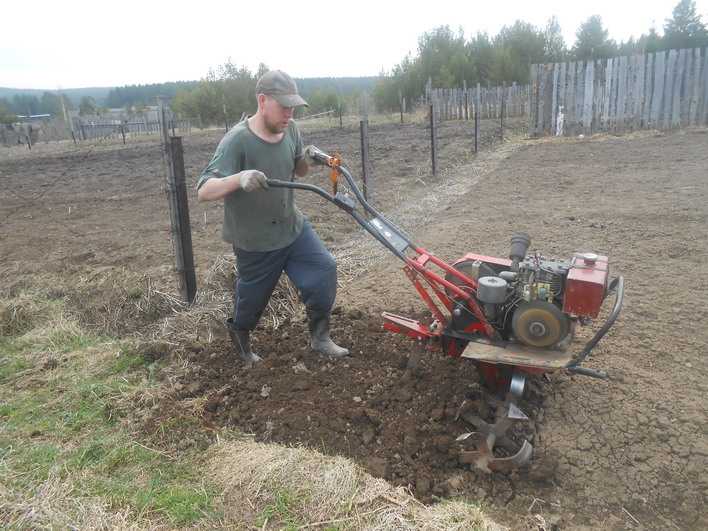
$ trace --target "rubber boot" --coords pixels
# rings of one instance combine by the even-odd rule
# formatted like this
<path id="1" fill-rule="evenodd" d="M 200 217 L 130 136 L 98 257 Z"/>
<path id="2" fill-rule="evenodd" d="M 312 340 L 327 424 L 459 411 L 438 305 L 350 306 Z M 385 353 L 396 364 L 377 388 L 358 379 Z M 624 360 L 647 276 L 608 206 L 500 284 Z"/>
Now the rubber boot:
<path id="1" fill-rule="evenodd" d="M 341 358 L 349 355 L 349 350 L 345 348 L 341 347 L 334 343 L 330 337 L 330 322 L 329 315 L 319 316 L 315 316 L 309 315 L 309 326 L 311 338 L 311 348 L 323 355 L 333 358 Z"/>
<path id="2" fill-rule="evenodd" d="M 232 343 L 239 356 L 248 366 L 262 361 L 262 358 L 253 352 L 250 345 L 250 331 L 237 329 L 234 326 L 232 318 L 229 318 L 226 323 Z"/>

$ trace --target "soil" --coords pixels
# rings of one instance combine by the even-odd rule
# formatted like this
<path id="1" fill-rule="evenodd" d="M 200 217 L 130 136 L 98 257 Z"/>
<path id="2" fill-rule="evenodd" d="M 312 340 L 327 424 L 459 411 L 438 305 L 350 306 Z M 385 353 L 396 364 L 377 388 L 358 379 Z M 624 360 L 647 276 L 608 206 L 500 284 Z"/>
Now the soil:
<path id="1" fill-rule="evenodd" d="M 625 276 L 625 308 L 618 322 L 586 365 L 610 372 L 609 382 L 561 373 L 533 379 L 521 407 L 533 420 L 520 432 L 535 445 L 532 466 L 509 474 L 490 475 L 458 465 L 456 436 L 471 429 L 455 416 L 463 401 L 484 412 L 488 407 L 474 365 L 420 349 L 414 342 L 382 332 L 379 314 L 384 310 L 419 318 L 424 307 L 394 258 L 377 252 L 351 221 L 328 205 L 299 196 L 298 202 L 337 256 L 365 253 L 371 259 L 346 272 L 333 321 L 333 337 L 352 350 L 353 356 L 337 363 L 319 358 L 307 345 L 306 324 L 296 316 L 274 331 L 261 328 L 255 332 L 255 348 L 266 360 L 250 370 L 235 360 L 225 340 L 186 346 L 185 371 L 174 382 L 169 398 L 145 426 L 150 431 L 165 411 L 198 403 L 200 421 L 205 427 L 233 426 L 262 440 L 305 445 L 353 458 L 372 473 L 409 488 L 424 501 L 463 495 L 481 501 L 491 516 L 516 528 L 527 525 L 529 516 L 540 515 L 551 528 L 604 528 L 705 529 L 708 480 L 706 393 L 707 298 L 708 136 L 705 130 L 610 137 L 513 142 L 469 160 L 468 124 L 451 123 L 442 135 L 444 171 L 435 179 L 428 177 L 427 134 L 422 124 L 389 124 L 371 128 L 375 202 L 426 247 L 448 261 L 471 251 L 506 257 L 512 232 L 524 229 L 546 256 L 569 257 L 578 250 L 610 255 L 611 273 Z M 0 164 L 5 186 L 0 196 L 1 247 L 0 278 L 5 288 L 32 283 L 34 276 L 48 271 L 70 278 L 103 268 L 122 268 L 169 279 L 171 260 L 164 195 L 158 191 L 162 170 L 158 144 L 145 139 L 127 146 L 103 144 L 91 150 L 5 157 Z M 196 258 L 200 279 L 226 245 L 219 241 L 220 206 L 191 203 Z M 307 140 L 358 162 L 357 130 L 308 131 Z M 191 182 L 208 159 L 219 134 L 186 137 L 185 158 Z M 322 182 L 327 176 L 318 172 L 308 179 Z M 408 360 L 419 356 L 417 367 L 411 368 Z M 592 331 L 584 328 L 577 345 Z"/>
<path id="2" fill-rule="evenodd" d="M 493 411 L 486 393 L 481 389 L 475 366 L 420 349 L 417 353 L 406 339 L 392 336 L 381 329 L 380 319 L 355 310 L 346 312 L 339 308 L 334 312 L 338 323 L 332 333 L 352 350 L 353 357 L 337 361 L 322 359 L 307 346 L 307 324 L 301 321 L 289 322 L 280 328 L 278 336 L 258 335 L 253 348 L 267 356 L 263 363 L 247 370 L 237 363 L 227 344 L 211 345 L 207 348 L 193 348 L 185 359 L 191 369 L 178 380 L 178 391 L 173 398 L 185 400 L 198 396 L 207 396 L 203 416 L 208 424 L 236 426 L 260 440 L 313 446 L 326 453 L 347 455 L 363 465 L 374 475 L 411 488 L 422 500 L 431 501 L 432 497 L 464 493 L 469 485 L 480 486 L 486 480 L 485 473 L 460 469 L 457 453 L 464 447 L 454 441 L 455 437 L 472 429 L 461 420 L 456 420 L 465 401 L 464 410 L 482 414 L 488 420 L 492 421 Z M 543 401 L 541 390 L 546 382 L 534 381 L 532 391 L 520 404 L 525 411 L 535 415 Z M 513 486 L 510 482 L 495 492 L 503 503 L 513 496 Z M 522 433 L 533 441 L 535 429 Z"/>

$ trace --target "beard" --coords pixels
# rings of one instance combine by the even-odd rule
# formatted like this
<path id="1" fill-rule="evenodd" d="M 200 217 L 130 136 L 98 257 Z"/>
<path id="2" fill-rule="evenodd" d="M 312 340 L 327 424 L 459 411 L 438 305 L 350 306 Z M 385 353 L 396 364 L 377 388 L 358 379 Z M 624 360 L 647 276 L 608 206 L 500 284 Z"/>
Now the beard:
<path id="1" fill-rule="evenodd" d="M 279 134 L 283 132 L 288 125 L 284 126 L 279 122 L 270 121 L 269 119 L 265 118 L 264 120 L 264 124 L 267 130 L 272 134 Z"/>

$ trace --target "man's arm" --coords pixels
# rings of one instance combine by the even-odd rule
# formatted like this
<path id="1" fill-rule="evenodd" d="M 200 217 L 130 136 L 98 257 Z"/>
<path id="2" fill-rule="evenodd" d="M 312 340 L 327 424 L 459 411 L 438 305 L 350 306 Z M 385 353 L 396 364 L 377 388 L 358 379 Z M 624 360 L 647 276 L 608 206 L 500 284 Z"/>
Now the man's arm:
<path id="1" fill-rule="evenodd" d="M 304 156 L 296 160 L 295 167 L 295 174 L 299 177 L 304 177 L 308 173 L 309 169 L 309 165 L 305 156 Z"/>
<path id="2" fill-rule="evenodd" d="M 294 121 L 291 121 L 291 131 L 294 131 L 296 136 L 295 140 L 296 144 L 295 155 L 295 165 L 294 172 L 296 176 L 303 177 L 308 173 L 309 167 L 307 156 L 304 150 L 303 142 L 301 134 Z"/>
<path id="3" fill-rule="evenodd" d="M 244 171 L 221 178 L 213 177 L 206 180 L 198 189 L 198 199 L 200 202 L 205 201 L 212 201 L 221 199 L 233 192 L 241 189 L 245 192 L 251 192 L 258 189 L 268 189 L 266 175 L 257 170 L 244 170 Z"/>
<path id="4" fill-rule="evenodd" d="M 207 180 L 198 190 L 198 201 L 202 202 L 218 200 L 235 191 L 240 188 L 240 181 L 238 173 L 222 178 L 213 177 Z"/>

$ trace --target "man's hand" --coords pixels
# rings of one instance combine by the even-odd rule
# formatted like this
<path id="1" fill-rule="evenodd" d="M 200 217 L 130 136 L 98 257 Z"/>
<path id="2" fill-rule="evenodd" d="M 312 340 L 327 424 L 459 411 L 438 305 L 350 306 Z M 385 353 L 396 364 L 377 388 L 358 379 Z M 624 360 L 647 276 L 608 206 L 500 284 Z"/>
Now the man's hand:
<path id="1" fill-rule="evenodd" d="M 245 170 L 239 173 L 239 182 L 240 188 L 246 192 L 250 192 L 261 189 L 267 189 L 268 187 L 267 179 L 264 173 L 257 170 Z"/>
<path id="2" fill-rule="evenodd" d="M 314 158 L 316 153 L 322 155 L 322 151 L 314 145 L 309 145 L 304 148 L 303 153 L 304 158 L 308 165 L 310 166 L 322 164 L 321 160 Z"/>

